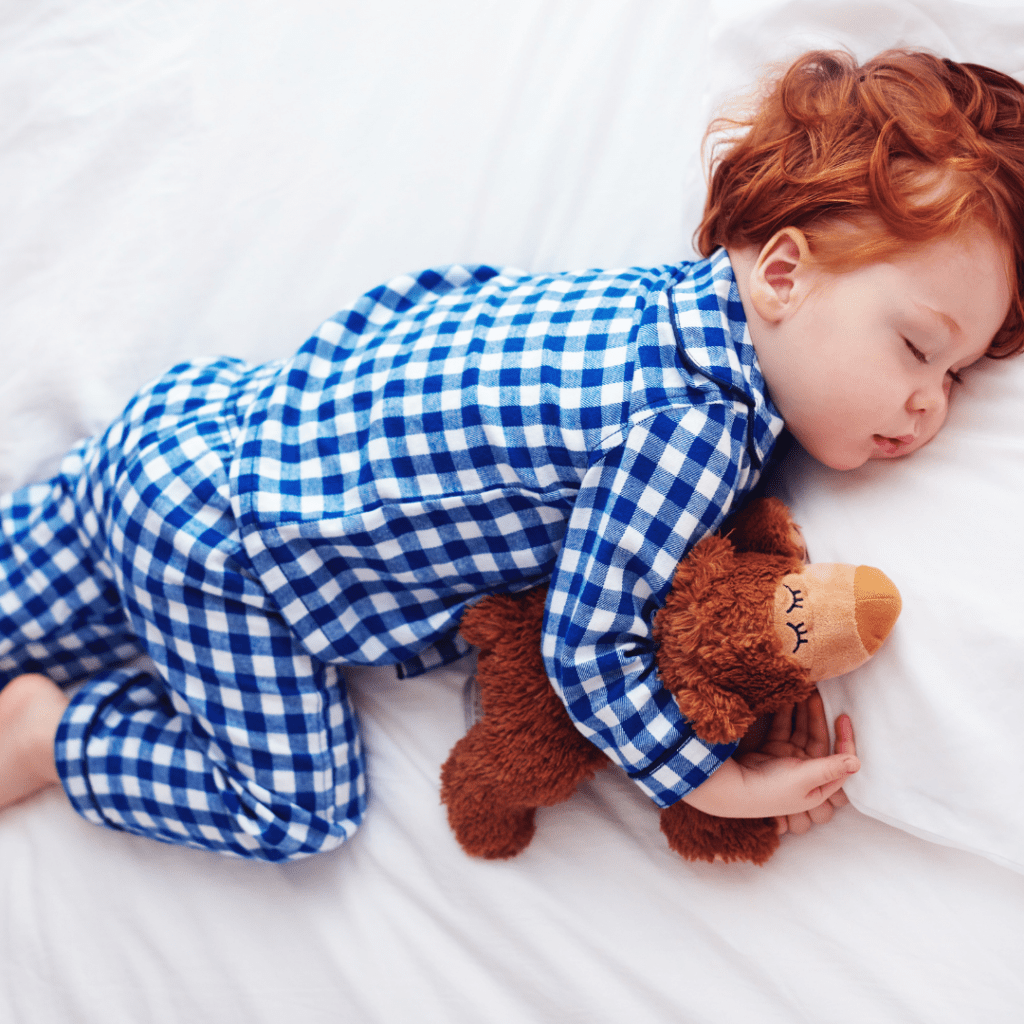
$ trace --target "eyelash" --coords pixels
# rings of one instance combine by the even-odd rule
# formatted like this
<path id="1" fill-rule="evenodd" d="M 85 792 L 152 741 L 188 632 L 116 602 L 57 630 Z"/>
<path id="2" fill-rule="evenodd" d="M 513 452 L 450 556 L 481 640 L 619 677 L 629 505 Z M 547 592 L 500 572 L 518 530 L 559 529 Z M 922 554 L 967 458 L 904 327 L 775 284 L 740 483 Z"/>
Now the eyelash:
<path id="1" fill-rule="evenodd" d="M 927 357 L 911 342 L 904 337 L 905 344 L 918 362 L 925 364 L 927 363 Z M 946 372 L 953 382 L 957 384 L 962 384 L 963 380 L 962 376 L 952 369 Z"/>

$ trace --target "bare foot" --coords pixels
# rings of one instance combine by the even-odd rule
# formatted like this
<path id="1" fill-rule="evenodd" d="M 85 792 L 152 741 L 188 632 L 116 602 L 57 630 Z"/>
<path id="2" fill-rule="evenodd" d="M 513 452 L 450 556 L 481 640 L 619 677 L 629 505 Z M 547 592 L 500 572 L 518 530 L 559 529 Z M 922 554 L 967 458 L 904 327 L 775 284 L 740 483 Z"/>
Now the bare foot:
<path id="1" fill-rule="evenodd" d="M 16 803 L 60 781 L 54 758 L 54 744 L 57 727 L 69 702 L 63 692 L 47 677 L 37 674 L 17 676 L 0 691 L 0 809 Z"/>

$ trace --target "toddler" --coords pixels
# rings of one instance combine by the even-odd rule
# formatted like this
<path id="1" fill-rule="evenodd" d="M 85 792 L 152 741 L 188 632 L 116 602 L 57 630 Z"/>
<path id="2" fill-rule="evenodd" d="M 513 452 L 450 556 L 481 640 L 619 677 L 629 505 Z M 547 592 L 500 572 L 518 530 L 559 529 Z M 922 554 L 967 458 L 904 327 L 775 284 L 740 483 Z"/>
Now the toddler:
<path id="1" fill-rule="evenodd" d="M 355 831 L 365 808 L 364 764 L 343 666 L 393 664 L 408 677 L 465 655 L 457 630 L 463 609 L 486 594 L 551 583 L 542 648 L 550 676 L 575 723 L 661 807 L 683 798 L 711 814 L 783 817 L 797 830 L 827 818 L 856 762 L 848 719 L 840 720 L 836 753 L 829 757 L 820 700 L 774 730 L 763 753 L 735 759 L 733 746 L 701 743 L 656 675 L 651 625 L 680 559 L 754 489 L 784 427 L 816 458 L 837 470 L 912 453 L 939 431 L 959 372 L 984 355 L 1007 356 L 1024 345 L 1021 292 L 1024 251 L 1024 87 L 986 68 L 899 50 L 859 65 L 846 54 L 808 53 L 782 74 L 714 156 L 697 261 L 646 269 L 543 275 L 456 265 L 390 281 L 328 320 L 294 357 L 254 368 L 228 358 L 179 366 L 137 395 L 111 427 L 69 453 L 53 480 L 18 490 L 0 504 L 0 807 L 57 782 L 87 820 L 169 842 L 280 862 L 337 846 Z M 157 671 L 127 664 L 144 652 Z M 64 687 L 88 677 L 69 702 Z"/>

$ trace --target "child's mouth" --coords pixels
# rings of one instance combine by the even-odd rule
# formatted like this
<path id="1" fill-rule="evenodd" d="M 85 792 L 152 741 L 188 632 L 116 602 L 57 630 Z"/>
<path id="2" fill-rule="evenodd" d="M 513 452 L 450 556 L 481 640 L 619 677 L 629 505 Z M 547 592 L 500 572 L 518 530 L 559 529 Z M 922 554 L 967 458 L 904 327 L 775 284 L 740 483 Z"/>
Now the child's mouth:
<path id="1" fill-rule="evenodd" d="M 886 456 L 895 456 L 903 453 L 906 448 L 913 440 L 913 435 L 904 435 L 897 437 L 887 437 L 876 433 L 873 437 L 874 442 L 878 449 Z"/>

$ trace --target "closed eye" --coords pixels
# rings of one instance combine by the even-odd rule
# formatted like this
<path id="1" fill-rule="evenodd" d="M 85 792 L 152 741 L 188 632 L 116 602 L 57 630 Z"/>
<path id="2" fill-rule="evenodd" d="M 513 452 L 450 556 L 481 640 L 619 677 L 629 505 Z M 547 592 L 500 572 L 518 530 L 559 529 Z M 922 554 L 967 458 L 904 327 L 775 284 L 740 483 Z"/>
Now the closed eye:
<path id="1" fill-rule="evenodd" d="M 905 345 L 917 361 L 923 364 L 927 364 L 928 360 L 927 356 L 908 339 L 904 338 Z M 947 371 L 947 375 L 955 384 L 962 384 L 963 380 L 962 375 L 951 369 Z"/>
<path id="2" fill-rule="evenodd" d="M 927 363 L 927 356 L 908 339 L 904 338 L 905 345 L 919 363 Z"/>

